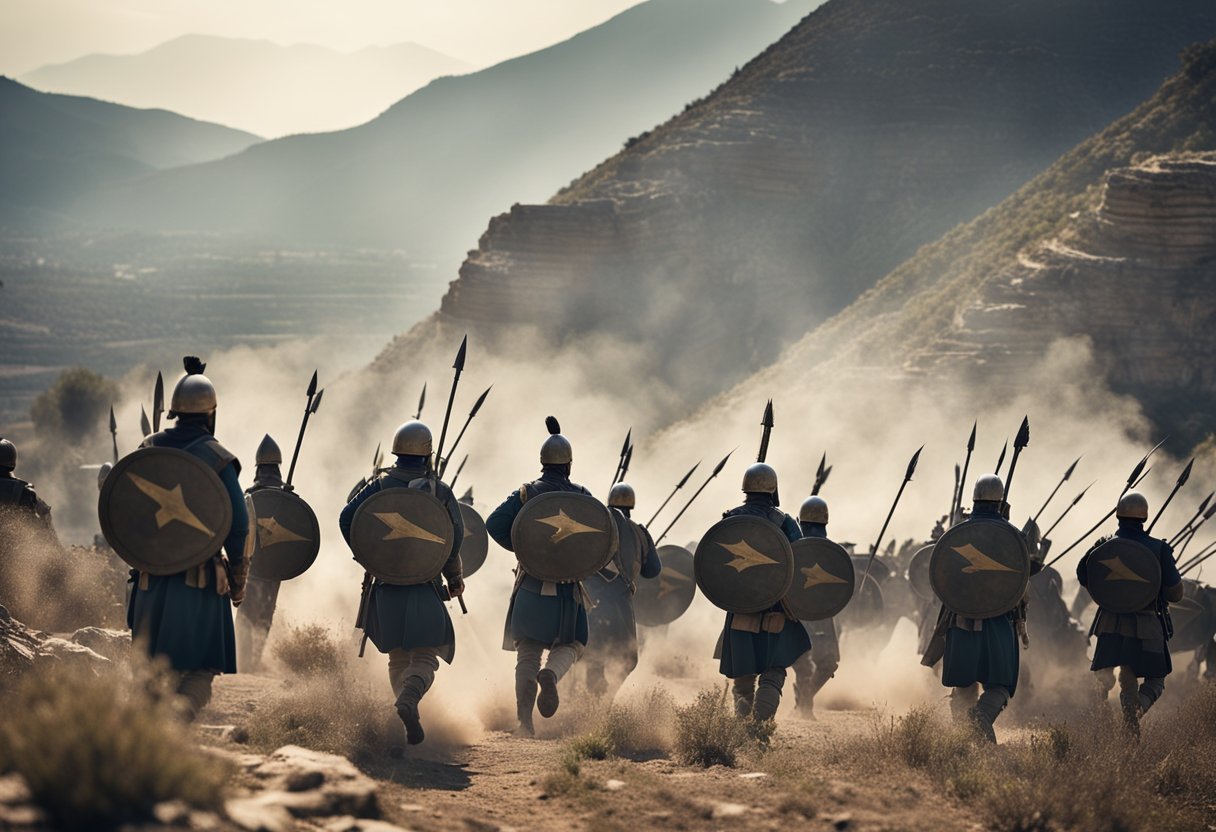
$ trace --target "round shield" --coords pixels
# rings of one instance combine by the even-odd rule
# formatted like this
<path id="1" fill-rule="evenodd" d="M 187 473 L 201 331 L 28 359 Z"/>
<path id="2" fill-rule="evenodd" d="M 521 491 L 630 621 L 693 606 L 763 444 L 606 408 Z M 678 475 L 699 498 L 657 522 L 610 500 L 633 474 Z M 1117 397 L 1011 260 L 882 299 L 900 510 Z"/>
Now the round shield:
<path id="1" fill-rule="evenodd" d="M 355 559 L 374 577 L 388 584 L 407 585 L 426 583 L 438 576 L 451 553 L 453 526 L 449 513 L 440 501 L 428 492 L 413 488 L 394 487 L 378 491 L 362 503 L 352 521 L 350 542 Z"/>
<path id="2" fill-rule="evenodd" d="M 477 572 L 486 562 L 489 546 L 488 534 L 483 520 L 478 512 L 472 506 L 460 502 L 459 506 L 464 526 L 464 537 L 460 552 L 463 570 L 463 575 L 466 579 Z"/>
<path id="3" fill-rule="evenodd" d="M 246 499 L 251 505 L 251 529 L 250 576 L 263 580 L 278 581 L 289 580 L 303 574 L 315 561 L 320 545 L 319 525 L 315 514 L 309 505 L 295 493 L 275 488 L 262 488 L 252 492 Z"/>
<path id="4" fill-rule="evenodd" d="M 693 554 L 683 547 L 672 545 L 663 545 L 657 550 L 662 566 L 659 576 L 653 579 L 642 578 L 637 583 L 637 590 L 634 598 L 635 616 L 638 624 L 644 626 L 661 626 L 671 623 L 684 614 L 690 606 L 696 594 L 696 586 Z"/>
<path id="5" fill-rule="evenodd" d="M 882 556 L 875 556 L 872 560 L 868 555 L 852 555 L 854 570 L 857 574 L 864 574 L 869 564 L 869 574 L 880 586 L 886 583 L 892 575 L 891 567 Z"/>
<path id="6" fill-rule="evenodd" d="M 1174 630 L 1174 635 L 1170 642 L 1170 649 L 1179 652 L 1192 651 L 1210 643 L 1216 635 L 1216 603 L 1212 590 L 1193 580 L 1183 579 L 1183 597 L 1181 601 L 1170 604 L 1169 610 Z"/>
<path id="7" fill-rule="evenodd" d="M 872 576 L 863 578 L 864 573 L 855 573 L 856 588 L 850 602 L 838 616 L 837 621 L 841 630 L 857 630 L 880 625 L 884 619 L 885 599 L 881 586 Z"/>
<path id="8" fill-rule="evenodd" d="M 909 582 L 917 596 L 922 600 L 927 601 L 935 600 L 935 596 L 930 579 L 930 562 L 934 544 L 929 544 L 917 550 L 909 563 L 907 574 Z"/>
<path id="9" fill-rule="evenodd" d="M 973 518 L 952 527 L 937 541 L 930 557 L 930 581 L 933 591 L 947 608 L 958 615 L 979 619 L 995 617 L 1013 610 L 1021 601 L 1028 586 L 1030 562 L 1024 539 L 1018 530 L 1003 520 L 983 518 Z"/>
<path id="10" fill-rule="evenodd" d="M 99 520 L 104 537 L 117 554 L 132 567 L 156 575 L 172 575 L 201 564 L 219 552 L 231 528 L 232 506 L 228 493 L 215 471 L 200 459 L 182 450 L 163 447 L 152 447 L 138 450 L 116 462 L 100 491 L 98 507 Z"/>
<path id="11" fill-rule="evenodd" d="M 834 617 L 846 607 L 853 594 L 855 578 L 853 562 L 845 549 L 835 542 L 821 538 L 804 538 L 792 543 L 794 563 L 794 579 L 785 598 L 787 609 L 800 620 L 816 621 Z"/>
<path id="12" fill-rule="evenodd" d="M 707 532 L 698 545 L 694 557 L 694 569 L 697 585 L 710 601 L 727 612 L 749 614 L 768 610 L 786 596 L 794 578 L 794 564 L 792 548 L 784 532 L 770 521 L 755 516 L 739 515 L 721 520 Z"/>
<path id="13" fill-rule="evenodd" d="M 617 528 L 608 508 L 593 497 L 582 493 L 554 491 L 535 496 L 526 502 L 513 523 L 511 537 L 516 556 L 525 572 L 538 580 L 561 583 L 583 580 L 606 566 L 617 550 L 618 541 Z"/>
<path id="14" fill-rule="evenodd" d="M 1154 606 L 1161 590 L 1161 569 L 1159 557 L 1148 547 L 1136 541 L 1115 537 L 1102 544 L 1089 554 L 1086 560 L 1087 588 L 1091 597 L 1101 608 L 1114 613 L 1134 613 Z"/>

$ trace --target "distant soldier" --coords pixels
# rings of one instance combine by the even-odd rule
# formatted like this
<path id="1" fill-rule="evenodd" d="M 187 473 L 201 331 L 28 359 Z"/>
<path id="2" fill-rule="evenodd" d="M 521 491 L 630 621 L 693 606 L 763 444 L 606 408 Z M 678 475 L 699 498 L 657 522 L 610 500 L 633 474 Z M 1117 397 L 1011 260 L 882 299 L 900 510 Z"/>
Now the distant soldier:
<path id="1" fill-rule="evenodd" d="M 720 643 L 720 673 L 732 680 L 736 714 L 742 718 L 750 716 L 758 723 L 773 720 L 779 705 L 788 668 L 812 648 L 806 627 L 786 613 L 783 603 L 777 602 L 768 611 L 752 614 L 727 613 Z M 743 478 L 744 504 L 723 514 L 724 518 L 743 516 L 760 517 L 778 527 L 791 543 L 803 536 L 798 523 L 779 508 L 777 473 L 766 463 L 755 463 L 746 470 Z"/>
<path id="2" fill-rule="evenodd" d="M 1084 555 L 1077 567 L 1078 579 L 1100 605 L 1090 633 L 1098 638 L 1090 670 L 1101 671 L 1117 667 L 1122 710 L 1128 730 L 1138 732 L 1140 718 L 1163 694 L 1166 676 L 1173 670 L 1168 641 L 1172 633 L 1167 602 L 1179 602 L 1183 596 L 1182 580 L 1174 561 L 1172 547 L 1164 540 L 1151 537 L 1143 530 L 1148 514 L 1148 502 L 1142 494 L 1131 490 L 1120 499 L 1116 511 L 1119 527 L 1114 537 L 1101 540 Z M 1140 609 L 1128 610 L 1121 593 L 1144 588 L 1147 592 L 1140 602 L 1129 604 Z M 1132 546 L 1118 541 L 1131 541 Z"/>
<path id="3" fill-rule="evenodd" d="M 128 610 L 128 621 L 135 643 L 143 642 L 152 656 L 165 656 L 179 678 L 177 692 L 185 701 L 188 719 L 193 720 L 210 701 L 213 679 L 217 674 L 237 672 L 232 606 L 243 602 L 248 569 L 244 554 L 249 521 L 239 480 L 240 462 L 215 439 L 217 400 L 215 387 L 203 373 L 205 365 L 195 357 L 185 358 L 186 375 L 178 381 L 172 393 L 168 418 L 177 420 L 175 426 L 146 437 L 141 446 L 180 449 L 201 460 L 217 474 L 230 499 L 232 523 L 222 545 L 229 561 L 226 567 L 218 552 L 200 565 L 172 575 L 154 575 L 133 570 L 133 584 Z M 168 510 L 173 506 L 173 494 L 156 491 L 153 497 Z"/>
<path id="4" fill-rule="evenodd" d="M 793 665 L 795 676 L 795 702 L 799 714 L 806 719 L 814 719 L 814 697 L 834 675 L 840 664 L 839 639 L 833 619 L 829 618 L 823 620 L 802 622 L 811 640 L 811 649 L 800 657 Z M 813 496 L 804 501 L 800 509 L 799 523 L 802 537 L 827 539 L 828 503 L 818 496 Z"/>
<path id="5" fill-rule="evenodd" d="M 455 635 L 439 575 L 434 580 L 406 585 L 374 581 L 365 612 L 365 633 L 379 651 L 389 655 L 389 677 L 399 716 L 405 726 L 407 743 L 415 746 L 426 738 L 419 716 L 419 702 L 432 685 L 441 658 L 450 665 L 455 652 Z M 446 510 L 454 528 L 449 552 L 440 574 L 447 585 L 447 597 L 459 597 L 464 591 L 460 548 L 465 532 L 458 504 L 449 487 L 438 479 L 431 464 L 432 433 L 424 423 L 413 420 L 398 427 L 391 448 L 397 463 L 364 486 L 340 513 L 339 526 L 348 545 L 352 538 L 352 525 L 360 505 L 383 490 L 403 488 L 420 489 L 434 496 Z M 405 535 L 429 534 L 424 530 L 411 529 L 406 517 Z"/>
<path id="6" fill-rule="evenodd" d="M 988 742 L 996 743 L 993 724 L 1015 693 L 1019 675 L 1020 646 L 1019 638 L 1027 576 L 1034 571 L 1023 536 L 1001 513 L 1006 489 L 1000 478 L 993 474 L 979 477 L 973 492 L 973 509 L 968 519 L 954 526 L 935 545 L 932 571 L 945 570 L 938 564 L 938 554 L 944 550 L 950 577 L 958 581 L 983 582 L 979 591 L 992 591 L 993 580 L 1010 581 L 996 586 L 1006 589 L 1013 587 L 1018 597 L 1003 604 L 1009 611 L 989 617 L 974 618 L 959 614 L 943 603 L 934 633 L 921 664 L 932 667 L 940 657 L 942 664 L 942 684 L 953 689 L 950 707 L 957 722 L 970 722 Z M 988 524 L 982 548 L 966 541 L 979 524 Z"/>
<path id="7" fill-rule="evenodd" d="M 661 563 L 651 536 L 645 528 L 629 519 L 636 500 L 633 487 L 623 482 L 612 486 L 608 502 L 617 524 L 620 542 L 618 553 L 609 564 L 588 579 L 584 584 L 593 604 L 589 613 L 589 629 L 592 639 L 584 660 L 588 690 L 595 695 L 611 699 L 638 664 L 638 641 L 633 599 L 639 577 L 650 579 L 657 578 L 661 570 Z"/>
<path id="8" fill-rule="evenodd" d="M 247 671 L 255 672 L 260 668 L 264 649 L 274 617 L 281 581 L 267 580 L 251 575 L 248 581 L 246 597 L 236 616 L 238 651 L 242 664 L 247 664 Z M 251 494 L 263 490 L 285 488 L 281 473 L 282 453 L 276 442 L 267 433 L 257 449 L 254 484 L 244 493 Z"/>
<path id="9" fill-rule="evenodd" d="M 534 735 L 533 708 L 546 718 L 553 716 L 559 707 L 558 683 L 581 657 L 588 642 L 588 619 L 585 592 L 579 582 L 555 583 L 536 579 L 517 566 L 515 583 L 507 615 L 503 648 L 517 652 L 515 690 L 520 734 Z M 586 488 L 571 481 L 572 447 L 552 416 L 545 421 L 550 434 L 540 449 L 541 478 L 522 485 L 494 510 L 486 521 L 487 532 L 504 549 L 515 551 L 511 535 L 514 521 L 529 500 L 550 492 L 568 492 L 591 495 Z M 542 669 L 541 662 L 546 649 L 549 653 Z"/>
<path id="10" fill-rule="evenodd" d="M 13 475 L 18 459 L 16 446 L 8 439 L 0 439 L 0 513 L 6 510 L 22 512 L 42 520 L 49 525 L 51 507 L 38 497 L 33 485 Z"/>
<path id="11" fill-rule="evenodd" d="M 100 492 L 109 474 L 113 467 L 112 463 L 108 462 L 100 464 L 98 472 L 97 485 Z M 94 535 L 94 548 L 103 551 L 111 549 L 103 534 L 98 533 Z"/>

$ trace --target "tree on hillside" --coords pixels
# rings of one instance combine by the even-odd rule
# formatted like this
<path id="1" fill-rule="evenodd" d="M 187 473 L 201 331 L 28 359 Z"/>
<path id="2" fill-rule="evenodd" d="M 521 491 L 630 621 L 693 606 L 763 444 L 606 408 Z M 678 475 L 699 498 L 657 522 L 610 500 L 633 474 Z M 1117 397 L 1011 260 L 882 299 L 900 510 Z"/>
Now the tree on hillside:
<path id="1" fill-rule="evenodd" d="M 119 390 L 116 383 L 84 367 L 77 367 L 61 373 L 52 386 L 37 397 L 31 407 L 30 416 L 38 433 L 45 438 L 56 438 L 75 444 L 103 429 L 110 405 L 118 400 Z"/>

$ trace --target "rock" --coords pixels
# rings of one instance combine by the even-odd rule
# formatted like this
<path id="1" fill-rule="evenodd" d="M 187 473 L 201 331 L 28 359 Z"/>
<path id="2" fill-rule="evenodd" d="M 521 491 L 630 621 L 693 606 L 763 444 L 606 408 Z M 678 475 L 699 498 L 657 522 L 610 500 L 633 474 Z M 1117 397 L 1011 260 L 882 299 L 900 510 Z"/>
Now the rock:
<path id="1" fill-rule="evenodd" d="M 110 660 L 115 661 L 124 659 L 129 655 L 131 647 L 131 636 L 128 631 L 112 630 L 99 627 L 86 627 L 77 630 L 69 637 L 71 642 L 88 648 Z"/>
<path id="2" fill-rule="evenodd" d="M 46 828 L 49 822 L 44 812 L 31 803 L 32 797 L 24 779 L 20 774 L 0 775 L 0 829 L 19 829 L 29 827 Z"/>
<path id="3" fill-rule="evenodd" d="M 609 791 L 618 791 L 624 788 L 625 782 L 617 779 L 608 779 L 604 785 L 605 789 Z"/>
<path id="4" fill-rule="evenodd" d="M 358 819 L 351 817 L 340 817 L 327 822 L 322 828 L 327 832 L 408 832 L 408 830 L 390 823 L 378 820 Z"/>
<path id="5" fill-rule="evenodd" d="M 3 612 L 0 616 L 0 674 L 15 675 L 32 668 L 35 662 L 42 654 L 43 635 L 27 627 L 9 615 L 7 609 L 0 607 Z"/>
<path id="6" fill-rule="evenodd" d="M 95 652 L 89 648 L 58 637 L 46 638 L 42 645 L 44 654 L 60 662 L 98 670 L 112 664 L 108 658 Z"/>
<path id="7" fill-rule="evenodd" d="M 276 801 L 274 792 L 253 797 L 232 799 L 226 802 L 225 809 L 228 818 L 239 827 L 250 832 L 284 832 L 292 827 L 293 818 L 290 812 Z"/>
<path id="8" fill-rule="evenodd" d="M 264 785 L 267 791 L 256 798 L 261 806 L 271 804 L 282 808 L 297 818 L 348 815 L 360 818 L 375 818 L 380 816 L 374 780 L 359 772 L 346 758 L 294 746 L 286 746 L 274 752 L 263 762 L 250 770 L 250 774 Z"/>
<path id="9" fill-rule="evenodd" d="M 756 780 L 762 779 L 768 777 L 767 773 L 761 772 L 752 772 L 738 775 L 741 779 Z"/>
<path id="10" fill-rule="evenodd" d="M 725 802 L 715 803 L 712 810 L 712 818 L 717 819 L 739 817 L 745 814 L 749 811 L 749 807 L 745 805 L 741 804 Z"/>

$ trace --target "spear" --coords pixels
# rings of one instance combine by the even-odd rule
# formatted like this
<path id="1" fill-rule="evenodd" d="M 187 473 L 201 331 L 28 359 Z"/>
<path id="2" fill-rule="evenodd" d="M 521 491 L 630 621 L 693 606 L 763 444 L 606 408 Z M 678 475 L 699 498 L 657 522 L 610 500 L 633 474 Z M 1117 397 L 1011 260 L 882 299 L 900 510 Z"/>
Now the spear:
<path id="1" fill-rule="evenodd" d="M 152 424 L 153 432 L 159 432 L 161 423 L 161 415 L 164 411 L 164 386 L 163 375 L 159 370 L 154 388 Z"/>
<path id="2" fill-rule="evenodd" d="M 1069 467 L 1064 474 L 1061 480 L 1050 494 L 1043 505 L 1032 519 L 1037 523 L 1037 521 L 1057 494 L 1063 484 L 1067 482 L 1071 477 L 1080 461 L 1081 457 L 1078 457 Z"/>
<path id="3" fill-rule="evenodd" d="M 306 391 L 306 404 L 300 428 L 286 479 L 286 484 L 290 487 L 302 442 L 310 416 L 313 411 L 314 398 L 317 394 L 318 373 L 315 369 Z"/>
<path id="4" fill-rule="evenodd" d="M 826 478 L 826 451 L 822 456 L 819 464 L 817 468 L 816 474 L 811 493 L 812 496 L 817 496 Z"/>
<path id="5" fill-rule="evenodd" d="M 112 438 L 112 452 L 113 460 L 116 464 L 118 460 L 117 431 L 117 424 L 113 407 L 111 404 L 109 418 L 109 427 Z"/>
<path id="6" fill-rule="evenodd" d="M 762 436 L 757 461 L 762 463 L 766 461 L 768 447 L 772 429 L 774 425 L 772 399 L 767 402 L 762 421 Z"/>
<path id="7" fill-rule="evenodd" d="M 951 504 L 947 516 L 952 523 L 953 513 L 960 494 L 961 474 L 961 469 L 959 464 L 955 462 L 954 469 L 954 483 L 952 493 Z"/>
<path id="8" fill-rule="evenodd" d="M 678 491 L 682 489 L 697 469 L 703 460 L 701 460 L 690 469 L 676 485 L 673 490 L 646 524 L 645 529 L 649 527 L 666 507 L 674 497 Z"/>
<path id="9" fill-rule="evenodd" d="M 973 427 L 967 445 L 967 451 L 961 477 L 957 496 L 950 519 L 951 524 L 961 514 L 962 496 L 966 485 L 970 462 L 975 447 L 978 424 L 978 419 L 973 423 Z"/>
<path id="10" fill-rule="evenodd" d="M 142 403 L 141 405 L 141 416 L 140 427 L 142 435 L 146 437 L 152 433 L 151 425 L 148 418 L 146 411 Z"/>
<path id="11" fill-rule="evenodd" d="M 615 469 L 612 483 L 613 487 L 622 477 L 622 469 L 625 463 L 625 459 L 631 445 L 631 436 L 632 430 L 630 426 L 620 451 L 618 463 Z"/>
<path id="12" fill-rule="evenodd" d="M 1188 569 L 1193 566 L 1202 558 L 1211 551 L 1216 550 L 1216 540 L 1205 546 L 1194 556 L 1183 563 L 1179 564 L 1179 570 Z"/>
<path id="13" fill-rule="evenodd" d="M 1156 524 L 1174 497 L 1178 492 L 1187 482 L 1191 473 L 1195 459 L 1193 457 L 1185 467 L 1179 476 L 1174 486 L 1146 531 L 1146 533 L 1151 533 Z"/>
<path id="14" fill-rule="evenodd" d="M 625 456 L 622 466 L 619 481 L 624 482 L 631 463 L 633 451 L 633 445 L 631 444 Z"/>
<path id="15" fill-rule="evenodd" d="M 1200 565 L 1207 560 L 1214 554 L 1216 554 L 1216 542 L 1207 546 L 1201 555 L 1196 557 L 1182 570 L 1180 570 L 1180 574 L 1184 575 Z"/>
<path id="16" fill-rule="evenodd" d="M 1008 440 L 1007 438 L 1000 454 L 996 468 L 994 472 L 996 476 L 1000 477 L 1000 472 L 1006 456 L 1008 448 Z"/>
<path id="17" fill-rule="evenodd" d="M 831 474 L 834 466 L 826 466 L 822 480 L 818 484 L 818 490 L 813 491 L 813 495 L 817 495 L 819 490 L 825 485 Z"/>
<path id="18" fill-rule="evenodd" d="M 1200 505 L 1195 514 L 1187 522 L 1178 533 L 1169 540 L 1171 546 L 1176 544 L 1183 536 L 1189 532 L 1208 506 L 1213 497 L 1216 497 L 1216 491 L 1208 494 Z"/>
<path id="19" fill-rule="evenodd" d="M 442 454 L 458 384 L 465 365 L 467 346 L 467 333 L 461 343 L 453 366 L 454 374 L 439 441 L 435 454 L 436 466 L 444 458 Z"/>
<path id="20" fill-rule="evenodd" d="M 711 474 L 697 491 L 693 495 L 655 542 L 656 546 L 668 533 L 671 529 L 679 520 L 691 505 L 710 483 L 722 470 L 734 451 L 733 450 L 720 461 Z"/>
<path id="21" fill-rule="evenodd" d="M 492 387 L 492 385 L 478 397 L 470 411 L 447 456 L 443 458 L 439 473 L 441 479 L 447 467 L 451 457 L 455 452 L 467 429 L 477 414 L 484 403 Z"/>
<path id="22" fill-rule="evenodd" d="M 1028 446 L 1030 439 L 1030 427 L 1027 415 L 1020 426 L 1014 441 L 1014 453 L 1011 461 L 1009 474 L 1005 484 L 1005 496 L 1003 501 L 1005 506 L 1009 507 L 1009 496 L 1019 458 L 1024 448 Z"/>
<path id="23" fill-rule="evenodd" d="M 1042 538 L 1046 539 L 1059 524 L 1081 500 L 1096 481 L 1095 481 L 1080 492 L 1047 531 L 1043 533 Z"/>
<path id="24" fill-rule="evenodd" d="M 908 483 L 911 481 L 916 469 L 920 455 L 923 450 L 923 444 L 912 457 L 909 463 L 903 480 L 876 541 L 870 552 L 865 572 L 859 585 L 863 585 L 868 577 L 871 567 L 896 508 Z"/>
<path id="25" fill-rule="evenodd" d="M 455 488 L 455 484 L 468 459 L 467 453 L 462 460 L 449 484 L 449 488 L 453 489 Z"/>
<path id="26" fill-rule="evenodd" d="M 420 420 L 426 400 L 427 385 L 425 381 L 421 392 L 418 404 L 417 411 L 415 415 L 415 420 Z"/>
<path id="27" fill-rule="evenodd" d="M 1199 528 L 1216 513 L 1216 504 L 1211 504 L 1205 511 L 1200 519 L 1191 529 L 1185 538 L 1182 543 L 1182 551 L 1185 551 L 1185 549 L 1194 538 Z M 1173 541 L 1170 546 L 1174 546 Z"/>

